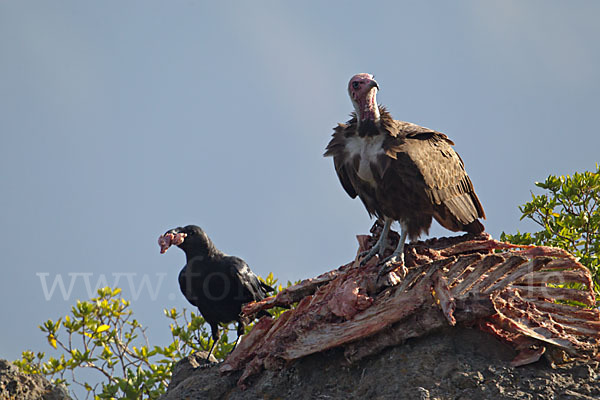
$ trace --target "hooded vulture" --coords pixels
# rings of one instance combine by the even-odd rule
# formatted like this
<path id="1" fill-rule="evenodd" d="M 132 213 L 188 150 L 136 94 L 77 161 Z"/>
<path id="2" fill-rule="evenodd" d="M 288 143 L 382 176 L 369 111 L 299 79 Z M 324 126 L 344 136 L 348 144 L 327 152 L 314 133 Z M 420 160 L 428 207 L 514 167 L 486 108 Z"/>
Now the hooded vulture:
<path id="1" fill-rule="evenodd" d="M 401 228 L 399 243 L 392 255 L 383 261 L 382 271 L 395 263 L 404 261 L 404 243 L 406 239 L 415 240 L 423 233 L 428 233 L 433 217 L 444 227 L 452 231 L 463 231 L 475 234 L 483 232 L 484 227 L 478 218 L 485 218 L 485 213 L 459 155 L 452 149 L 454 144 L 445 134 L 407 122 L 395 120 L 385 108 L 377 104 L 376 97 L 379 87 L 371 74 L 361 73 L 352 77 L 348 85 L 348 92 L 355 109 L 349 121 L 334 128 L 333 136 L 326 149 L 324 156 L 332 156 L 336 172 L 343 187 L 351 198 L 359 197 L 370 215 L 379 218 L 385 225 L 379 239 L 362 260 L 363 265 L 376 254 L 382 258 L 387 246 L 387 236 L 393 221 L 397 221 Z"/>

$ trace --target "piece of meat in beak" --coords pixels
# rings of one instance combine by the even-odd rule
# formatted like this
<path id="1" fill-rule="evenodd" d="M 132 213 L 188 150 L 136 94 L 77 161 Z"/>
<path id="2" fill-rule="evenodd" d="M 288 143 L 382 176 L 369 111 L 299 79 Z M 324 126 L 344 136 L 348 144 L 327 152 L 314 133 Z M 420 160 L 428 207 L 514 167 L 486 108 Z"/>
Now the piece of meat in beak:
<path id="1" fill-rule="evenodd" d="M 171 245 L 179 245 L 184 242 L 184 240 L 187 235 L 186 233 L 180 233 L 175 229 L 173 229 L 160 236 L 158 240 L 158 243 L 160 247 L 160 253 L 163 254 L 166 252 Z"/>

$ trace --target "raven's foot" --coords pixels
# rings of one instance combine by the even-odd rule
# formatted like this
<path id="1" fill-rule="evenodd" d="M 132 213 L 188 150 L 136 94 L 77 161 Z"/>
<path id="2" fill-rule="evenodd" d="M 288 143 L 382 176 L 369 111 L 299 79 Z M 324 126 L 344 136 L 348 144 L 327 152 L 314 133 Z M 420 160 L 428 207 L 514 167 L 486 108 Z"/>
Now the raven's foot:
<path id="1" fill-rule="evenodd" d="M 223 361 L 216 362 L 212 362 L 208 361 L 204 364 L 200 365 L 194 369 L 204 369 L 208 368 L 222 364 Z"/>

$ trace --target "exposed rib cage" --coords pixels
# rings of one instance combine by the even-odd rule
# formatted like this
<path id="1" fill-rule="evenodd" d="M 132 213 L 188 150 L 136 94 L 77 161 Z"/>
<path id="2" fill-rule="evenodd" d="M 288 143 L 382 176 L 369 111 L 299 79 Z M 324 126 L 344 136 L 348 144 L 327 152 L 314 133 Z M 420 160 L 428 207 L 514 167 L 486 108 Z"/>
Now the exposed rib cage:
<path id="1" fill-rule="evenodd" d="M 264 369 L 280 368 L 287 362 L 318 352 L 337 347 L 342 347 L 349 362 L 353 362 L 410 338 L 422 336 L 436 329 L 459 323 L 475 326 L 498 337 L 512 346 L 518 353 L 512 364 L 518 366 L 537 361 L 548 348 L 560 348 L 574 358 L 595 357 L 600 343 L 600 314 L 597 309 L 585 308 L 596 304 L 590 272 L 565 251 L 550 247 L 517 246 L 496 241 L 485 235 L 460 237 L 435 239 L 406 246 L 405 258 L 409 271 L 403 279 L 394 272 L 378 279 L 379 268 L 375 259 L 362 268 L 357 260 L 313 279 L 306 280 L 260 302 L 248 304 L 243 311 L 248 315 L 279 305 L 285 306 L 299 301 L 297 307 L 286 312 L 278 319 L 262 318 L 242 341 L 221 367 L 222 372 L 245 370 L 238 383 L 244 387 L 248 378 Z M 372 236 L 359 236 L 359 251 L 369 248 L 377 238 L 380 227 L 375 225 Z"/>

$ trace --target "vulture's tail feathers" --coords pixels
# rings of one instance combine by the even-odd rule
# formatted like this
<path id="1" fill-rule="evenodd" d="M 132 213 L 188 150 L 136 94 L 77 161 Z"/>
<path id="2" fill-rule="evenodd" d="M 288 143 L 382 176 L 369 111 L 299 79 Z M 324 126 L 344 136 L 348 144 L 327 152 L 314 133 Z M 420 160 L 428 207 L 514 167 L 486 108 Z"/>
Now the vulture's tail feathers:
<path id="1" fill-rule="evenodd" d="M 484 229 L 484 225 L 477 219 L 472 222 L 466 225 L 465 224 L 461 230 L 474 234 L 479 234 L 483 232 L 485 228 Z"/>
<path id="2" fill-rule="evenodd" d="M 484 231 L 484 226 L 477 218 L 486 218 L 483 209 L 477 197 L 474 193 L 463 193 L 463 194 L 444 200 L 443 204 L 437 207 L 434 214 L 437 221 L 446 228 L 452 231 L 461 231 L 478 234 Z"/>

